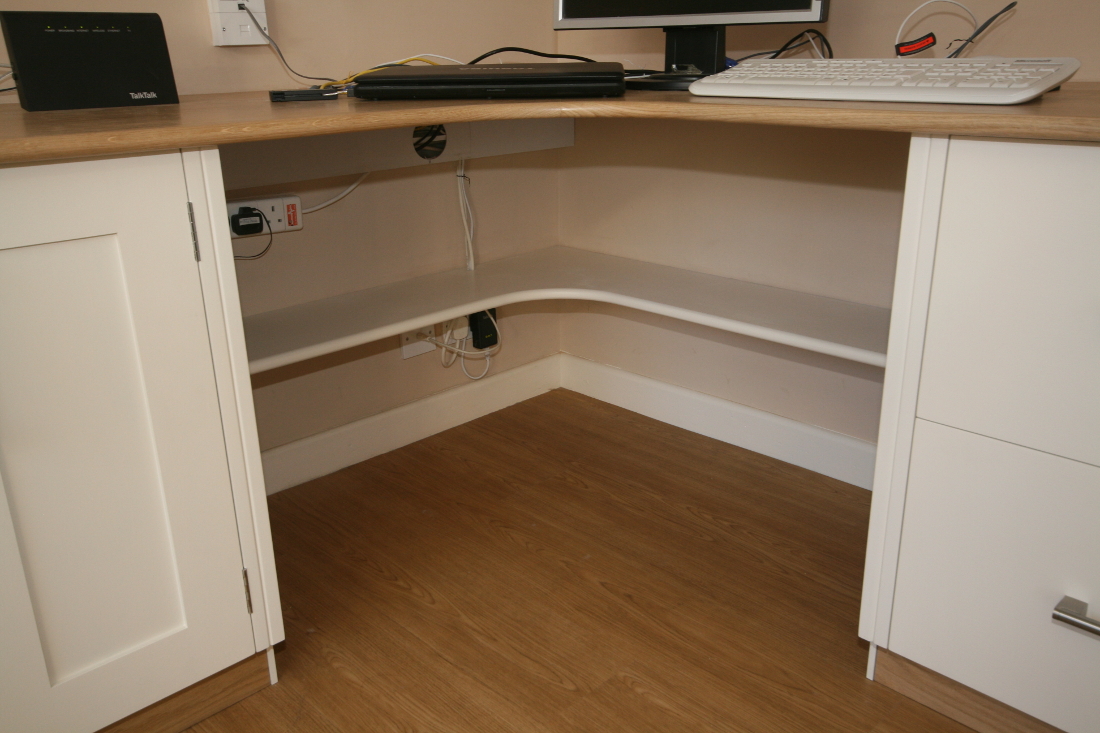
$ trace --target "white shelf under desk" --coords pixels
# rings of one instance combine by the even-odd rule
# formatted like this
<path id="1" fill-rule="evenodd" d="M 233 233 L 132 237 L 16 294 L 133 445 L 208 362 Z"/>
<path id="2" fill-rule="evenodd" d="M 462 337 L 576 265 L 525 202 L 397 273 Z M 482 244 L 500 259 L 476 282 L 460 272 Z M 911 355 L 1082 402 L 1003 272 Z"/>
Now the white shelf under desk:
<path id="1" fill-rule="evenodd" d="M 252 374 L 381 339 L 477 311 L 519 302 L 561 299 L 598 301 L 616 304 L 880 367 L 885 366 L 890 310 L 795 291 L 559 246 L 479 265 L 476 271 L 447 271 L 250 316 L 243 319 Z"/>

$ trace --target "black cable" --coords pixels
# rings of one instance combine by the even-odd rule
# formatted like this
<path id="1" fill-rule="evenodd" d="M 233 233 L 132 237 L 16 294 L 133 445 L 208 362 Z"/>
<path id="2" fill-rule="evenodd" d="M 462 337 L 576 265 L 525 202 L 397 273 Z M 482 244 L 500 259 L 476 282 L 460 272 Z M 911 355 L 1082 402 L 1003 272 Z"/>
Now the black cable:
<path id="1" fill-rule="evenodd" d="M 734 60 L 736 64 L 747 60 L 764 56 L 771 58 L 777 58 L 783 53 L 797 49 L 810 44 L 810 40 L 805 40 L 801 42 L 796 42 L 810 33 L 821 40 L 824 47 L 828 54 L 828 58 L 834 58 L 834 53 L 831 45 L 828 40 L 821 32 L 814 29 L 808 29 L 789 39 L 779 50 L 772 50 L 754 53 Z"/>
<path id="2" fill-rule="evenodd" d="M 308 76 L 298 73 L 289 65 L 277 43 L 274 40 L 266 31 L 251 10 L 243 3 L 238 3 L 238 9 L 243 10 L 247 13 L 255 24 L 257 28 L 275 50 L 286 69 L 295 75 L 303 79 L 333 82 L 338 80 L 325 77 L 316 77 Z"/>
<path id="3" fill-rule="evenodd" d="M 13 91 L 17 89 L 18 88 L 14 86 L 12 87 L 11 87 L 0 89 L 0 92 L 4 92 Z"/>
<path id="4" fill-rule="evenodd" d="M 529 54 L 546 58 L 569 59 L 585 62 L 592 62 L 595 60 L 585 57 L 566 54 L 551 54 L 518 47 L 502 47 L 484 54 L 471 61 L 468 65 L 474 65 L 487 58 L 494 55 L 505 52 L 516 52 Z"/>
<path id="5" fill-rule="evenodd" d="M 756 53 L 740 58 L 734 60 L 738 63 L 754 58 L 765 56 L 770 56 L 773 58 L 777 51 L 773 50 L 764 51 Z M 786 50 L 790 51 L 809 44 L 808 40 L 793 46 L 789 46 Z"/>
<path id="6" fill-rule="evenodd" d="M 1017 2 L 1013 1 L 1008 5 L 983 23 L 967 38 L 962 40 L 962 45 L 957 49 L 947 56 L 947 58 L 954 58 L 958 57 L 960 53 L 994 22 L 999 17 L 1016 7 Z"/>
<path id="7" fill-rule="evenodd" d="M 259 213 L 267 225 L 269 233 L 269 241 L 266 247 L 259 253 L 255 255 L 243 256 L 234 255 L 234 260 L 254 260 L 263 257 L 270 249 L 273 243 L 273 231 L 268 219 L 262 210 L 254 208 L 251 210 Z"/>
<path id="8" fill-rule="evenodd" d="M 827 38 L 821 32 L 816 29 L 807 29 L 789 40 L 769 58 L 777 58 L 784 53 L 789 50 L 806 44 L 802 43 L 796 44 L 797 41 L 804 36 L 808 36 L 812 35 L 820 39 L 828 54 L 828 58 L 834 58 L 833 50 Z M 809 39 L 804 43 L 808 43 L 813 39 Z"/>
<path id="9" fill-rule="evenodd" d="M 436 156 L 429 155 L 425 157 L 435 157 L 442 153 L 446 142 L 437 143 L 437 139 L 446 132 L 444 125 L 434 125 L 428 127 L 414 142 L 414 149 L 418 154 L 422 154 L 426 151 L 432 151 L 436 153 Z"/>

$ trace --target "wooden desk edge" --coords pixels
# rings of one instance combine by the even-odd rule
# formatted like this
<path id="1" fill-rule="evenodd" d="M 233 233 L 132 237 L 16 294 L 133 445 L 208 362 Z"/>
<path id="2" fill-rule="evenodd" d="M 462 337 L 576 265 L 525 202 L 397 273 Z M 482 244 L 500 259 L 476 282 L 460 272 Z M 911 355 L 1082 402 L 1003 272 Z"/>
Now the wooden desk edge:
<path id="1" fill-rule="evenodd" d="M 615 99 L 374 102 L 351 100 L 271 104 L 264 92 L 185 96 L 179 105 L 28 113 L 11 104 L 0 109 L 0 164 L 135 153 L 253 141 L 434 124 L 532 118 L 620 118 L 685 120 L 931 134 L 948 134 L 1074 141 L 1100 141 L 1100 83 L 1075 83 L 1026 105 L 1001 107 L 699 98 L 673 92 L 633 92 Z"/>

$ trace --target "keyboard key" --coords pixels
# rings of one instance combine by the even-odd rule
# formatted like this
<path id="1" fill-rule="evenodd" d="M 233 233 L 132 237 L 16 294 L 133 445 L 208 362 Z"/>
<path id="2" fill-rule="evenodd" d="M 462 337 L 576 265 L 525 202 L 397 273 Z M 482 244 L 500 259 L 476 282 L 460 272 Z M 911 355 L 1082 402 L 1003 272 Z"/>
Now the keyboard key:
<path id="1" fill-rule="evenodd" d="M 816 80 L 805 77 L 754 77 L 745 81 L 751 84 L 773 84 L 791 86 L 797 86 L 815 82 Z"/>

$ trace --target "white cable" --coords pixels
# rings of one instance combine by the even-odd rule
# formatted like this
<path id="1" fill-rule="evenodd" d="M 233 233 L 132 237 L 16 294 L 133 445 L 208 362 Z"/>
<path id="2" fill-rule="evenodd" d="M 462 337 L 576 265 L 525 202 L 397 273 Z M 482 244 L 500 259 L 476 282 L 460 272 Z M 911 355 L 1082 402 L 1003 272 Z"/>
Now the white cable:
<path id="1" fill-rule="evenodd" d="M 962 8 L 967 14 L 976 28 L 978 25 L 978 21 L 972 12 L 965 6 L 954 0 L 928 0 L 911 12 L 902 23 L 898 30 L 895 42 L 895 46 L 901 43 L 901 38 L 906 26 L 916 13 L 928 5 L 938 2 L 948 3 Z"/>
<path id="2" fill-rule="evenodd" d="M 818 47 L 812 35 L 808 33 L 803 34 L 811 46 L 813 50 L 820 59 L 825 59 L 825 57 L 821 51 Z"/>
<path id="3" fill-rule="evenodd" d="M 378 66 L 384 66 L 390 64 L 398 64 L 410 59 L 425 57 L 442 59 L 459 65 L 463 65 L 463 62 L 457 60 L 452 58 L 435 54 L 413 54 L 408 56 L 381 64 Z"/>
<path id="4" fill-rule="evenodd" d="M 346 188 L 340 193 L 334 197 L 314 206 L 302 209 L 302 214 L 309 214 L 329 206 L 339 201 L 351 193 L 371 172 L 364 173 L 353 183 Z"/>
<path id="5" fill-rule="evenodd" d="M 480 359 L 489 357 L 496 353 L 499 347 L 499 343 L 490 350 L 483 350 L 469 351 L 465 350 L 465 343 L 470 337 L 454 340 L 453 344 L 461 344 L 461 346 L 452 345 L 452 343 L 429 337 L 423 340 L 458 356 Z"/>
<path id="6" fill-rule="evenodd" d="M 471 271 L 475 270 L 474 249 L 474 240 L 476 232 L 476 224 L 472 207 L 468 194 L 469 179 L 465 173 L 466 160 L 459 159 L 456 176 L 458 189 L 458 194 L 464 232 L 466 263 L 466 270 Z"/>
<path id="7" fill-rule="evenodd" d="M 476 376 L 473 375 L 467 370 L 464 358 L 461 362 L 460 365 L 465 375 L 472 380 L 478 380 L 486 376 L 491 366 L 491 356 L 487 356 L 485 360 L 485 367 L 482 373 Z"/>
<path id="8" fill-rule="evenodd" d="M 485 312 L 493 324 L 497 334 L 498 341 L 494 348 L 485 355 L 485 367 L 483 371 L 480 375 L 476 376 L 471 375 L 466 367 L 465 361 L 466 357 L 462 356 L 460 365 L 464 374 L 472 380 L 478 380 L 486 376 L 491 366 L 493 355 L 499 352 L 502 345 L 502 336 L 496 320 L 491 311 L 487 309 Z"/>
<path id="9" fill-rule="evenodd" d="M 451 339 L 452 330 L 448 329 L 443 335 L 442 340 L 431 338 L 425 338 L 424 340 L 442 348 L 441 362 L 444 367 L 451 367 L 458 359 L 464 375 L 473 380 L 477 380 L 486 376 L 491 366 L 492 358 L 501 350 L 503 338 L 496 320 L 491 311 L 486 311 L 497 332 L 497 343 L 490 349 L 471 351 L 466 350 L 467 343 L 473 338 L 469 335 L 461 339 Z M 484 359 L 485 367 L 481 374 L 475 376 L 469 372 L 466 366 L 466 358 L 477 359 Z M 449 361 L 446 357 L 448 353 L 454 354 Z"/>
<path id="10" fill-rule="evenodd" d="M 12 76 L 13 72 L 9 72 L 2 75 L 0 75 L 0 82 Z"/>
<path id="11" fill-rule="evenodd" d="M 453 330 L 448 329 L 443 335 L 444 348 L 441 349 L 440 357 L 441 365 L 445 368 L 452 366 L 457 359 L 459 354 L 454 350 L 450 350 L 445 347 L 452 343 L 451 335 Z M 464 348 L 466 339 L 454 339 L 453 343 Z M 450 359 L 447 359 L 448 355 L 450 355 Z"/>

